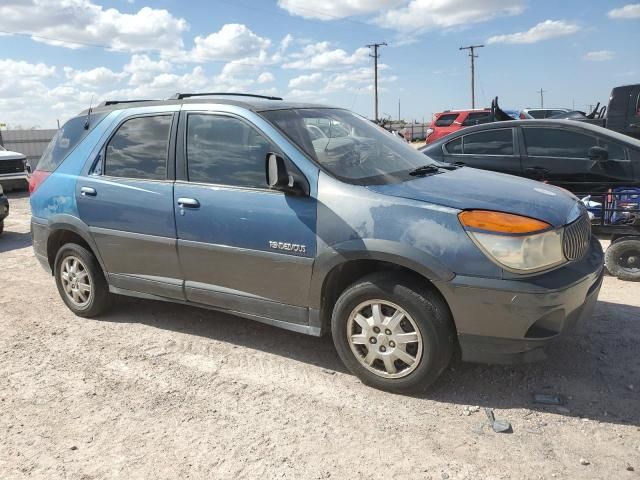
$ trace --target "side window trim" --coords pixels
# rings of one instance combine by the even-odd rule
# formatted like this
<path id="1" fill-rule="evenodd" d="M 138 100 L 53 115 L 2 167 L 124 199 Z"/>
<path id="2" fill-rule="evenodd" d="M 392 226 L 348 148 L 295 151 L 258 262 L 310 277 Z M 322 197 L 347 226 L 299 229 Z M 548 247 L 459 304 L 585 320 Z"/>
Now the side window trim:
<path id="1" fill-rule="evenodd" d="M 549 129 L 551 128 L 565 132 L 569 132 L 589 137 L 594 140 L 594 146 L 598 144 L 598 138 L 594 136 L 578 131 L 566 128 L 560 127 L 538 126 L 522 126 L 523 143 L 524 147 L 523 156 L 530 158 L 546 158 L 578 160 L 585 160 L 587 157 L 562 157 L 543 155 L 529 155 L 526 143 L 526 129 Z"/>
<path id="2" fill-rule="evenodd" d="M 179 116 L 177 112 L 154 112 L 156 113 L 135 114 L 124 118 L 116 124 L 102 145 L 88 172 L 88 175 L 113 179 L 118 179 L 139 180 L 157 182 L 171 182 L 175 181 L 175 138 L 177 129 L 179 125 Z M 169 139 L 167 148 L 166 175 L 166 179 L 143 179 L 132 177 L 111 176 L 104 173 L 104 163 L 106 159 L 106 150 L 113 137 L 116 135 L 122 125 L 128 121 L 138 118 L 151 117 L 156 117 L 159 116 L 172 116 L 169 132 Z"/>
<path id="3" fill-rule="evenodd" d="M 304 174 L 286 155 L 273 139 L 257 126 L 242 116 L 228 112 L 213 110 L 182 110 L 180 113 L 180 120 L 178 126 L 176 148 L 176 181 L 190 185 L 211 186 L 228 189 L 242 190 L 264 192 L 274 194 L 285 195 L 282 191 L 270 189 L 266 184 L 266 171 L 265 174 L 265 187 L 254 187 L 224 184 L 225 183 L 201 182 L 189 180 L 188 169 L 187 142 L 187 128 L 189 115 L 207 115 L 211 116 L 232 118 L 242 122 L 259 133 L 273 145 L 287 161 L 297 169 L 299 174 L 308 184 L 309 182 Z"/>
<path id="4" fill-rule="evenodd" d="M 457 156 L 463 156 L 478 155 L 476 154 L 468 154 L 464 152 L 464 142 L 465 137 L 478 133 L 483 133 L 489 131 L 494 132 L 492 131 L 510 130 L 512 135 L 512 143 L 513 153 L 510 155 L 484 154 L 480 154 L 483 156 L 492 157 L 519 157 L 518 146 L 516 140 L 516 136 L 513 127 L 506 127 L 504 128 L 500 128 L 492 129 L 481 132 L 475 132 L 469 133 L 453 139 L 449 143 L 458 139 L 459 138 L 462 140 L 462 153 L 451 153 L 446 151 L 447 154 Z M 446 144 L 442 146 L 446 148 Z"/>

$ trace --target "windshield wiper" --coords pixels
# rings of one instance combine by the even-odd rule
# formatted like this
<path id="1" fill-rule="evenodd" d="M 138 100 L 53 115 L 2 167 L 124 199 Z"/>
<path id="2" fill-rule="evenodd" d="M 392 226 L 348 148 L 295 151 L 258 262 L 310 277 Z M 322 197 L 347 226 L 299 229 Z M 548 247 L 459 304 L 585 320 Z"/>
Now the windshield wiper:
<path id="1" fill-rule="evenodd" d="M 440 172 L 440 167 L 433 164 L 428 164 L 419 167 L 409 172 L 409 175 L 414 176 L 425 176 L 429 174 L 434 174 Z"/>

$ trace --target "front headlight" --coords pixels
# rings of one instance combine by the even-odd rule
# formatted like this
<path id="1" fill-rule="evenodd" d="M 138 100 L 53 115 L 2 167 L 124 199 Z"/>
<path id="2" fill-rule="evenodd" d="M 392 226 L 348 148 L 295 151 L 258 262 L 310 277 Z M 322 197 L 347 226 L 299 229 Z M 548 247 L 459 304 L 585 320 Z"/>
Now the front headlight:
<path id="1" fill-rule="evenodd" d="M 530 273 L 547 269 L 565 262 L 562 243 L 562 229 L 553 229 L 548 223 L 526 217 L 498 212 L 478 210 L 460 212 L 459 219 L 470 237 L 483 252 L 493 261 L 504 269 L 518 273 Z"/>

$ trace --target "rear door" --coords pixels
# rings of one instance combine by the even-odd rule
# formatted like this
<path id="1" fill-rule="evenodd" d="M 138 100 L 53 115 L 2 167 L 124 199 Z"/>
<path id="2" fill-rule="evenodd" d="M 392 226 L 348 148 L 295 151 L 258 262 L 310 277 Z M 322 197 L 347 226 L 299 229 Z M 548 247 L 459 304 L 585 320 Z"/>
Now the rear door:
<path id="1" fill-rule="evenodd" d="M 244 119 L 229 113 L 182 111 L 178 148 L 179 165 L 174 197 L 178 238 L 178 252 L 185 279 L 185 291 L 187 300 L 278 321 L 302 324 L 308 323 L 308 300 L 312 266 L 316 248 L 315 224 L 316 220 L 316 200 L 311 197 L 294 196 L 267 189 L 265 169 L 267 152 L 283 153 L 259 128 Z M 289 169 L 296 166 L 289 162 Z"/>
<path id="2" fill-rule="evenodd" d="M 476 132 L 460 136 L 445 144 L 443 149 L 446 162 L 459 164 L 476 168 L 516 175 L 522 175 L 521 165 L 517 142 L 515 140 L 513 128 L 500 128 Z"/>
<path id="3" fill-rule="evenodd" d="M 177 114 L 163 113 L 129 117 L 120 122 L 99 153 L 95 163 L 86 174 L 77 178 L 76 197 L 81 218 L 88 225 L 103 260 L 112 286 L 124 289 L 183 300 L 181 275 L 176 250 L 176 233 L 173 204 L 173 177 L 172 132 L 176 129 Z"/>

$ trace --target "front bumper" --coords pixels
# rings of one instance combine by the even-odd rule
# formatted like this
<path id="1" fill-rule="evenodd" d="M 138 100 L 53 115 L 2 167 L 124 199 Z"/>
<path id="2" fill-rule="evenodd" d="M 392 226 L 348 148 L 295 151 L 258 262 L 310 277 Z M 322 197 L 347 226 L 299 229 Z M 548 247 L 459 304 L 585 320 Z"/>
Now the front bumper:
<path id="1" fill-rule="evenodd" d="M 589 250 L 583 258 L 545 274 L 515 279 L 491 279 L 459 276 L 450 281 L 437 284 L 449 305 L 456 325 L 463 361 L 508 364 L 540 360 L 545 359 L 544 346 L 567 333 L 576 322 L 591 315 L 602 283 L 603 273 L 603 251 L 597 239 L 592 238 Z"/>
<path id="2" fill-rule="evenodd" d="M 28 173 L 25 171 L 26 172 L 7 174 L 0 174 L 0 182 L 9 181 L 17 181 L 21 180 L 28 181 Z"/>

